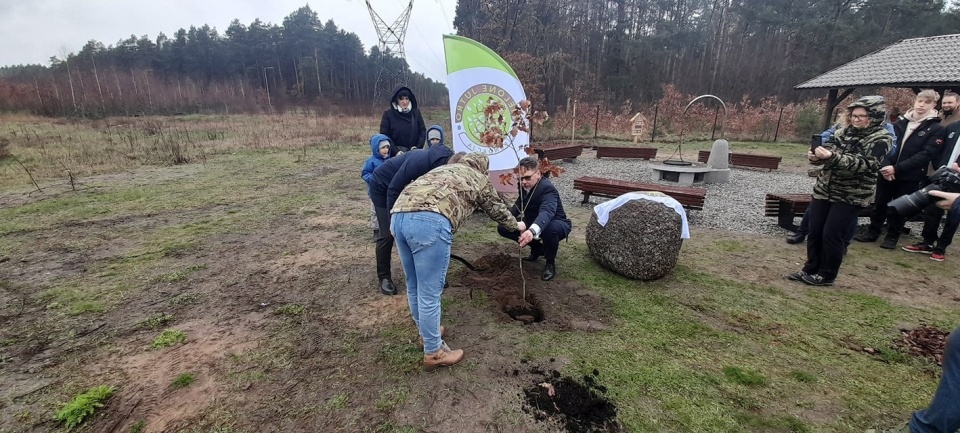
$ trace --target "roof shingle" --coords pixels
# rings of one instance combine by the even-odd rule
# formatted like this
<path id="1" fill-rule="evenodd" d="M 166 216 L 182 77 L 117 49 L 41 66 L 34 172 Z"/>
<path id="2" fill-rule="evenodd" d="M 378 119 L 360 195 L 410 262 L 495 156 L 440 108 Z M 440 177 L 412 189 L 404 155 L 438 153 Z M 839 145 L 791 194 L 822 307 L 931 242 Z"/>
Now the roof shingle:
<path id="1" fill-rule="evenodd" d="M 906 39 L 880 50 L 854 60 L 800 84 L 794 89 L 846 88 L 870 86 L 909 87 L 960 86 L 960 34 L 953 34 L 922 38 Z"/>

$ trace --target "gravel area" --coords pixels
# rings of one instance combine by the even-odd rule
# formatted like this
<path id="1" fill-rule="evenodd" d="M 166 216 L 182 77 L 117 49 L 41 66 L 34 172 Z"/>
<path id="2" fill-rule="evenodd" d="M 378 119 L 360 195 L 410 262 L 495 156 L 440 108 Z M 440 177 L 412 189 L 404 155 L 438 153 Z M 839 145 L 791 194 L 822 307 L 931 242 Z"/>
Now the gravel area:
<path id="1" fill-rule="evenodd" d="M 812 190 L 815 179 L 804 174 L 787 172 L 732 168 L 730 182 L 718 184 L 695 184 L 694 187 L 707 189 L 704 210 L 691 210 L 687 212 L 688 221 L 693 226 L 707 227 L 733 231 L 787 236 L 791 233 L 778 226 L 774 217 L 764 217 L 763 212 L 765 194 L 770 192 L 785 193 L 808 193 Z M 583 155 L 571 162 L 557 160 L 556 164 L 566 170 L 561 176 L 551 179 L 559 191 L 566 207 L 578 206 L 583 197 L 582 192 L 573 189 L 573 180 L 583 176 L 593 176 L 639 182 L 671 184 L 653 181 L 649 161 L 637 159 L 595 158 L 592 151 L 585 150 Z M 590 204 L 598 204 L 608 199 L 601 197 L 591 197 Z M 922 224 L 909 222 L 907 226 L 919 230 Z M 868 223 L 867 218 L 861 218 L 860 224 Z"/>

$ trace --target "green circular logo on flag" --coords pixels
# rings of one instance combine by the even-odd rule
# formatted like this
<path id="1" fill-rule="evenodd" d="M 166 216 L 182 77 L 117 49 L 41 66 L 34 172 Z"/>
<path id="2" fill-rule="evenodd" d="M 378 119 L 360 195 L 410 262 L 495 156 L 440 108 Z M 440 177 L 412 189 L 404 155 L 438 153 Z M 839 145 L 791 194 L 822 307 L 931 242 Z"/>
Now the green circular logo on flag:
<path id="1" fill-rule="evenodd" d="M 501 146 L 484 143 L 483 135 L 490 129 L 498 127 L 505 140 L 509 140 L 509 133 L 512 122 L 511 112 L 515 103 L 509 93 L 500 87 L 490 84 L 479 84 L 470 88 L 462 94 L 457 103 L 454 122 L 457 132 L 465 135 L 468 139 L 465 144 L 473 151 L 489 154 L 496 154 L 510 147 L 505 143 Z M 487 111 L 489 107 L 492 111 L 495 105 L 499 105 L 500 109 L 492 115 L 493 124 L 487 124 Z"/>

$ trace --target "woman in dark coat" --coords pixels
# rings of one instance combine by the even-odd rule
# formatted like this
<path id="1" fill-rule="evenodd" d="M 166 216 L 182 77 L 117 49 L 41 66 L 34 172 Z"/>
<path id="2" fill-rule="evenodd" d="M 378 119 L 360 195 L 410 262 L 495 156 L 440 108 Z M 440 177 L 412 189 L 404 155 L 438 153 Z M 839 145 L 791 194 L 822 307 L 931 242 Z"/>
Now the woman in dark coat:
<path id="1" fill-rule="evenodd" d="M 391 107 L 384 112 L 382 118 L 380 126 L 380 133 L 389 137 L 395 145 L 395 149 L 391 149 L 391 156 L 395 156 L 399 152 L 405 152 L 415 148 L 423 148 L 426 141 L 426 129 L 424 121 L 420 112 L 416 97 L 407 86 L 398 86 L 393 93 L 390 101 Z"/>

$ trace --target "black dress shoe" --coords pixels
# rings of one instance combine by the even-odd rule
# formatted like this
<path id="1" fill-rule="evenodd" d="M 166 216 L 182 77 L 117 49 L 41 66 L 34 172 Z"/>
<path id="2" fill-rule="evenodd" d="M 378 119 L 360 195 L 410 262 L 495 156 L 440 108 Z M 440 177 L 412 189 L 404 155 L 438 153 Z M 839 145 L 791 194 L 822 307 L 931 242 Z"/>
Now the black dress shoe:
<path id="1" fill-rule="evenodd" d="M 523 257 L 522 256 L 522 260 L 532 262 L 536 261 L 542 256 L 539 254 L 531 253 L 530 255 Z"/>
<path id="2" fill-rule="evenodd" d="M 385 295 L 395 295 L 398 293 L 396 287 L 390 279 L 381 279 L 380 284 L 380 292 Z"/>
<path id="3" fill-rule="evenodd" d="M 788 244 L 796 244 L 804 242 L 806 235 L 802 234 L 796 234 L 789 236 L 785 239 Z"/>
<path id="4" fill-rule="evenodd" d="M 543 271 L 541 278 L 544 281 L 549 281 L 554 278 L 556 273 L 555 264 L 546 264 Z"/>

